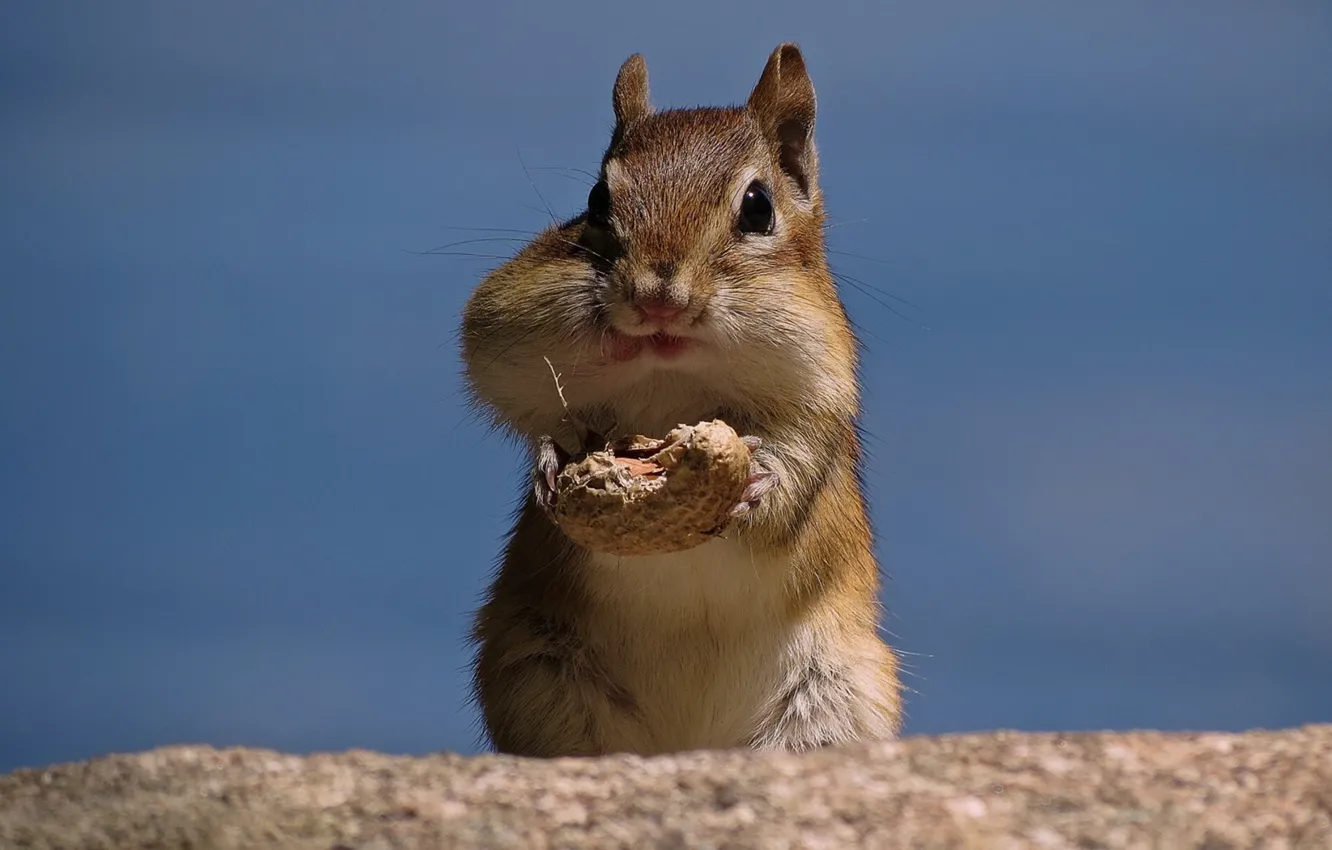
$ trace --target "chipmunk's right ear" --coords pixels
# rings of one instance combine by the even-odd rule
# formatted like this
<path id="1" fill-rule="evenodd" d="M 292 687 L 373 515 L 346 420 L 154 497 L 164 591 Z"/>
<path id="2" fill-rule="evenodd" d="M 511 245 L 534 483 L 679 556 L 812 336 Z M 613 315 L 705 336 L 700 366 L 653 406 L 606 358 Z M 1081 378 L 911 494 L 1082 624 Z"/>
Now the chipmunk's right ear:
<path id="1" fill-rule="evenodd" d="M 613 91 L 613 107 L 617 124 L 622 127 L 653 114 L 653 109 L 650 102 L 647 68 L 644 57 L 640 54 L 634 54 L 625 61 L 618 72 Z"/>
<path id="2" fill-rule="evenodd" d="M 782 168 L 794 179 L 803 193 L 808 196 L 817 180 L 817 155 L 814 142 L 816 103 L 814 88 L 799 47 L 792 43 L 785 43 L 776 48 L 770 57 L 759 80 L 748 99 L 747 108 L 757 121 L 770 142 L 777 147 Z"/>

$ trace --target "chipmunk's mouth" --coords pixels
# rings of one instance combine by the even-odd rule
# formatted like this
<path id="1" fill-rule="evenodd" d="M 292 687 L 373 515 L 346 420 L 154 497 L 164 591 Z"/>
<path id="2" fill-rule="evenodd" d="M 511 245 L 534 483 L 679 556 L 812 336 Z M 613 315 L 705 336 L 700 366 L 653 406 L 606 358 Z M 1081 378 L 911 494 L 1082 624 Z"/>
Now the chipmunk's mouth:
<path id="1" fill-rule="evenodd" d="M 663 332 L 640 336 L 628 335 L 612 329 L 604 336 L 603 351 L 614 362 L 627 362 L 644 355 L 648 355 L 667 360 L 677 358 L 695 345 L 696 340 Z"/>

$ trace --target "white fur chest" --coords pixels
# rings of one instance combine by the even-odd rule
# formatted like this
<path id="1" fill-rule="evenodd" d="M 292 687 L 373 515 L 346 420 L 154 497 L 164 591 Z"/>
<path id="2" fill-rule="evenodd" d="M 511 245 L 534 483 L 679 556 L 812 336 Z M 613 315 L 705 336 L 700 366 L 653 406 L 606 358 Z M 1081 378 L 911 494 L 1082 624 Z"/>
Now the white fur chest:
<path id="1" fill-rule="evenodd" d="M 760 554 L 734 539 L 718 539 L 686 552 L 633 558 L 593 555 L 588 565 L 587 580 L 599 608 L 598 625 L 589 636 L 610 673 L 635 696 L 639 717 L 607 718 L 609 738 L 622 747 L 643 752 L 744 745 L 781 684 L 810 655 L 809 629 L 786 618 L 782 587 L 788 567 L 780 557 Z"/>
<path id="2" fill-rule="evenodd" d="M 758 553 L 729 534 L 683 552 L 635 557 L 594 554 L 589 557 L 586 575 L 590 592 L 611 611 L 633 618 L 641 626 L 655 631 L 672 631 L 714 621 L 719 625 L 739 626 L 779 616 L 783 604 L 782 583 L 790 568 L 783 557 Z"/>

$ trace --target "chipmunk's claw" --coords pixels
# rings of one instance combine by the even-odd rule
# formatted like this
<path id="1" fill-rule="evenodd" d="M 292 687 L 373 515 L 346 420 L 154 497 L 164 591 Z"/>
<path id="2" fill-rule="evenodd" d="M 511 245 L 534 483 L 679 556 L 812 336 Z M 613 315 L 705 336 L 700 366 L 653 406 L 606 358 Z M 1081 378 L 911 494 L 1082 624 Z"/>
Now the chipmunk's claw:
<path id="1" fill-rule="evenodd" d="M 537 503 L 547 515 L 553 518 L 558 472 L 565 464 L 569 457 L 550 436 L 542 436 L 539 442 L 536 463 L 533 470 L 533 490 Z"/>
<path id="2" fill-rule="evenodd" d="M 747 514 L 758 505 L 763 496 L 775 489 L 780 483 L 780 475 L 775 472 L 761 472 L 750 475 L 747 485 L 736 505 L 731 509 L 730 514 L 733 518 L 743 516 Z"/>
<path id="3" fill-rule="evenodd" d="M 750 474 L 745 488 L 741 495 L 740 499 L 730 512 L 732 518 L 744 516 L 754 509 L 763 497 L 780 485 L 780 474 L 769 470 L 755 457 L 751 463 Z M 741 438 L 753 454 L 763 446 L 762 439 L 754 436 L 746 436 Z"/>

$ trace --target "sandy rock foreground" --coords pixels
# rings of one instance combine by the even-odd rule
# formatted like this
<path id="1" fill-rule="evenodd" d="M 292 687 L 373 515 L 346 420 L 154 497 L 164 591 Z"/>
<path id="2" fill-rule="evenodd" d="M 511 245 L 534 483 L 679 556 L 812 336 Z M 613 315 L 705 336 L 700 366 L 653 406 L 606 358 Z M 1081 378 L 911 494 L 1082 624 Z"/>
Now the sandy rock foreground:
<path id="1" fill-rule="evenodd" d="M 899 743 L 797 756 L 719 751 L 645 760 L 627 757 L 541 762 L 498 757 L 392 757 L 366 752 L 298 757 L 260 750 L 178 747 L 0 776 L 0 848 L 262 848 L 385 850 L 392 848 L 914 848 L 1313 848 L 1332 849 L 1332 724 L 1292 730 L 1241 734 L 990 734 L 907 739 Z"/>

